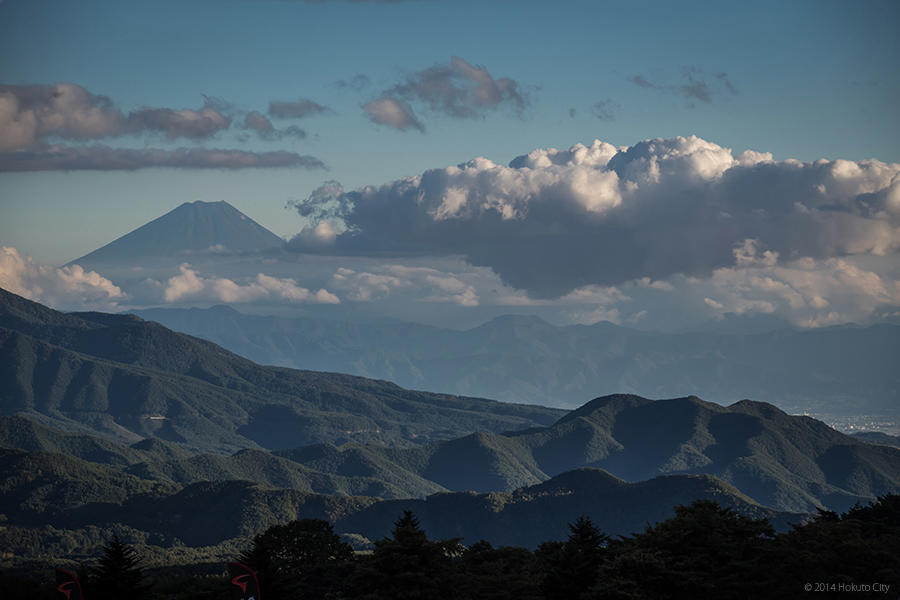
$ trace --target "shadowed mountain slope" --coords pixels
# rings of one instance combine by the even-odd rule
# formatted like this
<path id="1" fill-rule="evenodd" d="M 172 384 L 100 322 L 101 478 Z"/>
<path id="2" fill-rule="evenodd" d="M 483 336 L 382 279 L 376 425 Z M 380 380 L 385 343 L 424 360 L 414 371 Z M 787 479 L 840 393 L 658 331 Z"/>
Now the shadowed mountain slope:
<path id="1" fill-rule="evenodd" d="M 58 427 L 90 430 L 131 442 L 152 436 L 202 451 L 227 452 L 249 447 L 284 448 L 319 442 L 359 441 L 399 445 L 454 438 L 476 430 L 503 431 L 550 423 L 563 413 L 558 410 L 479 399 L 409 391 L 390 383 L 343 375 L 260 366 L 207 342 L 131 316 L 90 313 L 63 314 L 0 289 L 0 414 L 31 413 Z"/>

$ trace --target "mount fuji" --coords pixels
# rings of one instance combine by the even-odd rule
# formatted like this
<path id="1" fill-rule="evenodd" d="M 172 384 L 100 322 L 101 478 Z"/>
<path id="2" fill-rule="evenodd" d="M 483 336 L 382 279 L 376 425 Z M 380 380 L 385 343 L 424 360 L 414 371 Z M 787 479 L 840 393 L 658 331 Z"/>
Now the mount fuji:
<path id="1" fill-rule="evenodd" d="M 280 248 L 284 243 L 282 239 L 244 214 L 225 201 L 211 202 L 195 201 L 183 204 L 158 218 L 71 262 L 90 268 L 96 265 L 112 265 L 123 262 L 132 262 L 138 259 L 164 257 L 181 258 L 199 254 L 252 254 Z"/>

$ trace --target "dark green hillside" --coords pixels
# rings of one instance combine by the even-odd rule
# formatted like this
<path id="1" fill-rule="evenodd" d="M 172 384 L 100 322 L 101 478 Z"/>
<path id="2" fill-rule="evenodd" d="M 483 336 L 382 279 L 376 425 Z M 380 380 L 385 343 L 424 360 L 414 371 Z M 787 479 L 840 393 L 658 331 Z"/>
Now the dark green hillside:
<path id="1" fill-rule="evenodd" d="M 645 480 L 664 474 L 705 474 L 719 477 L 760 503 L 782 510 L 808 512 L 820 507 L 843 511 L 855 504 L 900 491 L 900 450 L 861 442 L 809 417 L 788 415 L 770 404 L 744 401 L 725 407 L 692 397 L 654 401 L 626 394 L 597 398 L 548 427 L 504 434 L 481 433 L 420 448 L 368 448 L 369 454 L 379 456 L 381 462 L 415 473 L 453 491 L 506 491 L 543 481 L 554 475 L 582 467 L 601 468 L 629 481 Z M 283 455 L 305 464 L 305 452 L 298 450 Z M 317 467 L 328 471 L 328 463 Z"/>
<path id="2" fill-rule="evenodd" d="M 546 475 L 583 466 L 602 468 L 633 482 L 666 473 L 691 473 L 716 475 L 763 504 L 785 510 L 807 512 L 819 505 L 842 511 L 855 503 L 900 490 L 900 451 L 863 444 L 811 418 L 788 415 L 770 404 L 744 401 L 725 407 L 692 397 L 651 402 L 637 397 L 610 396 L 596 399 L 542 431 L 511 436 L 530 449 Z"/>
<path id="3" fill-rule="evenodd" d="M 0 447 L 32 451 L 39 451 L 63 454 L 83 459 L 90 462 L 108 465 L 126 466 L 146 459 L 146 454 L 138 449 L 130 448 L 109 439 L 83 433 L 66 432 L 44 425 L 20 415 L 0 416 Z"/>
<path id="4" fill-rule="evenodd" d="M 334 521 L 378 502 L 377 498 L 358 496 L 338 496 L 306 493 L 298 490 L 279 489 L 243 481 L 220 481 L 193 484 L 163 498 L 135 495 L 116 507 L 103 504 L 86 504 L 68 512 L 59 522 L 71 528 L 119 523 L 135 529 L 178 540 L 188 546 L 201 546 L 214 545 L 232 538 L 253 536 L 271 526 L 299 518 L 316 518 Z"/>
<path id="5" fill-rule="evenodd" d="M 667 476 L 640 483 L 627 483 L 600 470 L 582 470 L 562 474 L 544 483 L 510 492 L 472 493 L 436 493 L 423 500 L 384 500 L 371 496 L 318 494 L 295 489 L 283 489 L 246 481 L 205 481 L 184 486 L 175 483 L 151 481 L 105 466 L 58 454 L 0 449 L 0 514 L 4 514 L 6 531 L 0 538 L 37 555 L 45 555 L 50 547 L 83 548 L 93 539 L 96 544 L 116 530 L 155 546 L 209 546 L 251 536 L 271 526 L 299 518 L 319 518 L 334 523 L 337 531 L 376 540 L 402 509 L 413 508 L 434 537 L 460 536 L 472 541 L 484 538 L 498 544 L 536 545 L 539 541 L 564 536 L 566 521 L 587 513 L 609 532 L 631 533 L 646 523 L 669 517 L 674 503 L 690 502 L 699 498 L 711 498 L 751 516 L 776 517 L 776 512 L 758 505 L 727 484 L 709 476 Z"/>
<path id="6" fill-rule="evenodd" d="M 346 475 L 318 470 L 261 450 L 247 449 L 228 456 L 204 454 L 185 459 L 165 462 L 145 462 L 128 467 L 127 472 L 148 479 L 188 484 L 205 481 L 245 480 L 280 488 L 287 488 L 311 493 L 373 496 L 393 498 L 422 496 L 444 489 L 435 483 L 413 476 L 409 480 L 381 471 L 368 475 L 361 474 Z"/>
<path id="7" fill-rule="evenodd" d="M 646 524 L 663 520 L 673 515 L 673 506 L 701 499 L 713 500 L 742 514 L 755 518 L 776 519 L 780 527 L 786 528 L 788 521 L 800 522 L 804 515 L 782 513 L 760 506 L 731 486 L 714 477 L 703 475 L 664 476 L 637 483 L 628 483 L 601 470 L 583 469 L 562 474 L 543 483 L 509 492 L 473 493 L 467 492 L 437 494 L 422 500 L 394 500 L 380 502 L 338 521 L 336 530 L 359 533 L 370 539 L 379 539 L 390 535 L 391 518 L 405 510 L 413 510 L 431 539 L 461 537 L 464 544 L 471 544 L 485 538 L 495 545 L 537 546 L 541 541 L 564 539 L 568 530 L 566 525 L 582 515 L 588 516 L 603 531 L 611 535 L 626 535 L 642 530 Z"/>
<path id="8" fill-rule="evenodd" d="M 330 473 L 351 479 L 377 480 L 383 482 L 386 487 L 406 492 L 375 494 L 384 497 L 423 497 L 429 494 L 447 490 L 443 486 L 418 474 L 416 466 L 393 460 L 389 457 L 390 449 L 378 446 L 366 446 L 350 443 L 339 446 L 323 444 L 273 452 L 275 455 L 323 473 Z M 429 451 L 425 447 L 419 451 L 411 448 L 404 456 L 420 454 Z"/>
<path id="9" fill-rule="evenodd" d="M 282 456 L 256 449 L 241 450 L 232 455 L 206 454 L 193 454 L 176 445 L 154 438 L 148 438 L 129 447 L 105 438 L 84 434 L 68 433 L 17 415 L 0 418 L 0 448 L 4 448 L 60 454 L 113 468 L 123 474 L 133 475 L 143 480 L 186 485 L 199 482 L 241 480 L 279 488 L 294 489 L 311 493 L 373 496 L 389 498 L 420 497 L 447 489 L 409 471 L 398 468 L 367 448 L 351 444 L 338 448 L 329 444 L 306 447 L 301 451 L 285 451 Z M 306 464 L 298 464 L 296 457 L 307 458 Z"/>
<path id="10" fill-rule="evenodd" d="M 69 510 L 87 503 L 120 503 L 135 495 L 148 494 L 155 497 L 177 491 L 177 485 L 144 480 L 102 465 L 93 464 L 76 458 L 53 453 L 0 449 L 0 514 L 4 514 L 13 524 L 44 525 Z"/>
<path id="11" fill-rule="evenodd" d="M 149 435 L 203 451 L 231 451 L 249 447 L 284 448 L 313 443 L 355 441 L 400 445 L 455 438 L 477 430 L 501 431 L 551 423 L 563 413 L 558 410 L 478 399 L 409 391 L 390 383 L 336 374 L 260 366 L 209 343 L 134 317 L 99 313 L 63 314 L 4 291 L 0 291 L 0 414 L 23 412 L 38 413 L 57 426 L 82 430 L 86 428 L 133 443 Z"/>

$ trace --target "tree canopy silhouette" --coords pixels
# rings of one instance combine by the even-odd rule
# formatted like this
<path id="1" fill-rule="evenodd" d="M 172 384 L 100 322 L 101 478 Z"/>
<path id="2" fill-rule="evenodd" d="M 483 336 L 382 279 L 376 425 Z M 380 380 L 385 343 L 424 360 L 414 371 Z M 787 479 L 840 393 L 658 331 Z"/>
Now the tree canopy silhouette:
<path id="1" fill-rule="evenodd" d="M 324 598 L 334 585 L 336 572 L 347 566 L 353 557 L 353 549 L 341 540 L 327 521 L 316 519 L 303 519 L 271 527 L 263 533 L 256 536 L 250 549 L 241 555 L 240 561 L 253 569 L 258 576 L 264 597 L 268 600 L 278 600 L 282 598 Z"/>
<path id="2" fill-rule="evenodd" d="M 362 562 L 358 570 L 355 588 L 360 597 L 369 600 L 429 600 L 435 598 L 455 598 L 456 588 L 451 584 L 453 565 L 451 559 L 460 555 L 463 551 L 458 539 L 430 541 L 413 513 L 407 509 L 394 524 L 392 537 L 376 541 L 372 555 Z"/>
<path id="3" fill-rule="evenodd" d="M 91 570 L 91 576 L 90 597 L 100 600 L 119 600 L 126 598 L 133 600 L 138 600 L 147 597 L 150 586 L 145 580 L 145 576 L 140 566 L 141 560 L 133 548 L 121 542 L 118 536 L 114 536 L 113 540 L 105 547 L 96 567 Z"/>

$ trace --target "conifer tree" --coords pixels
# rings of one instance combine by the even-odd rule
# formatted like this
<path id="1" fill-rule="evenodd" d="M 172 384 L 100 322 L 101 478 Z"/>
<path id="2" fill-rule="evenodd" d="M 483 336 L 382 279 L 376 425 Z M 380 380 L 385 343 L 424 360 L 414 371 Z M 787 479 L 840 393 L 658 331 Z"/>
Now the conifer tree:
<path id="1" fill-rule="evenodd" d="M 407 510 L 394 524 L 392 537 L 375 542 L 375 549 L 371 557 L 360 565 L 357 575 L 357 590 L 359 597 L 374 600 L 430 600 L 436 598 L 454 598 L 455 590 L 450 583 L 453 566 L 451 558 L 460 554 L 461 550 L 458 539 L 431 542 L 411 511 Z"/>
<path id="2" fill-rule="evenodd" d="M 567 541 L 562 544 L 543 544 L 540 552 L 544 559 L 546 572 L 543 588 L 545 597 L 550 600 L 575 600 L 586 596 L 596 583 L 601 562 L 604 556 L 605 548 L 609 538 L 598 529 L 588 517 L 580 516 L 575 522 L 569 524 L 570 534 Z"/>
<path id="3" fill-rule="evenodd" d="M 145 581 L 145 577 L 140 565 L 140 559 L 134 549 L 120 541 L 115 535 L 111 543 L 103 548 L 103 554 L 98 561 L 98 566 L 91 570 L 92 586 L 93 597 L 97 600 L 119 600 L 123 599 L 138 600 L 146 597 L 150 586 Z"/>

